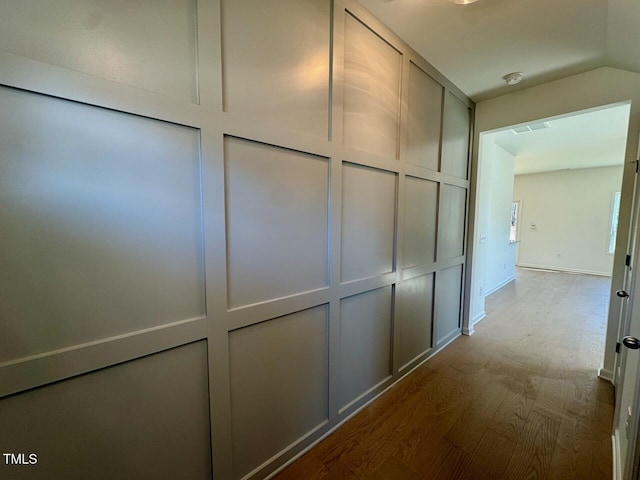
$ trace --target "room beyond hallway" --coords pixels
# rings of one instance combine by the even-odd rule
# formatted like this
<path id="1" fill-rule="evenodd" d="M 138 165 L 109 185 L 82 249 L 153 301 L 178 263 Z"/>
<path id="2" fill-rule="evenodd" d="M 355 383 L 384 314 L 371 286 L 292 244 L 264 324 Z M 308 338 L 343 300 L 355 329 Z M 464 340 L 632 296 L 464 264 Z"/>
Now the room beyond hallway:
<path id="1" fill-rule="evenodd" d="M 596 376 L 603 350 L 610 278 L 521 269 L 517 268 L 515 281 L 487 298 L 487 317 L 477 325 L 474 336 L 459 338 L 400 382 L 274 478 L 281 480 L 306 479 L 474 479 L 612 479 L 611 431 L 614 411 L 612 385 Z"/>

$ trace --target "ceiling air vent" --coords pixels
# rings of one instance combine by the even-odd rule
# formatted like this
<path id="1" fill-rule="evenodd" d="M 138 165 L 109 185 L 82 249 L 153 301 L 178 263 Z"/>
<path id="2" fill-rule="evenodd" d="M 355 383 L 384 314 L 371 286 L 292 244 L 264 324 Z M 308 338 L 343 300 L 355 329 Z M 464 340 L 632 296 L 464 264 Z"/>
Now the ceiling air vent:
<path id="1" fill-rule="evenodd" d="M 521 134 L 528 133 L 534 131 L 550 128 L 549 122 L 537 122 L 539 123 L 534 123 L 526 125 L 519 126 L 510 130 L 514 134 Z"/>

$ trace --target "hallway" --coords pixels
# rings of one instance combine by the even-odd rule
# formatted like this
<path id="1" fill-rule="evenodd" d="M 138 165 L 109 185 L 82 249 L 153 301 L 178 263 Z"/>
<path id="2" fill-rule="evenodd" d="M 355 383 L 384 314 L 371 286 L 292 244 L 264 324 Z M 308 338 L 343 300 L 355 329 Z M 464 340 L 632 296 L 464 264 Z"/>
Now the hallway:
<path id="1" fill-rule="evenodd" d="M 611 427 L 613 419 L 613 390 L 611 385 L 596 376 L 602 358 L 610 278 L 518 269 L 516 280 L 486 299 L 487 317 L 476 325 L 476 333 L 470 337 L 462 336 L 384 394 L 277 476 L 278 480 L 347 479 L 360 478 L 386 480 L 439 479 L 612 479 Z"/>

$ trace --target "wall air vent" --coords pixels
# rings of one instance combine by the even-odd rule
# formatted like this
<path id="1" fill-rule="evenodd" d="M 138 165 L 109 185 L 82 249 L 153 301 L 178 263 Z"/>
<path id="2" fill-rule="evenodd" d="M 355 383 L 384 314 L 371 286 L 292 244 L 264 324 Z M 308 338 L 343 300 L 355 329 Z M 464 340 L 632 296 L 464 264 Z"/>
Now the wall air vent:
<path id="1" fill-rule="evenodd" d="M 528 133 L 534 131 L 550 128 L 549 122 L 537 122 L 539 123 L 534 123 L 526 125 L 519 126 L 510 130 L 514 134 L 521 134 Z"/>

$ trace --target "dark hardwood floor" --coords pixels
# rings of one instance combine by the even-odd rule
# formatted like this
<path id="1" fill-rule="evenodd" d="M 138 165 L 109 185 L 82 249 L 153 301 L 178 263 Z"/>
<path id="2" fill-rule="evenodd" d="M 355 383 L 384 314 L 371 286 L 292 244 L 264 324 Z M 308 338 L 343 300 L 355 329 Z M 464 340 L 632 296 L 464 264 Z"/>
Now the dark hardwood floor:
<path id="1" fill-rule="evenodd" d="M 606 278 L 519 269 L 515 281 L 487 298 L 487 317 L 476 325 L 476 335 L 459 338 L 404 379 L 275 477 L 279 480 L 364 479 L 471 479 L 546 479 L 561 480 L 612 479 L 611 429 L 613 418 L 613 390 L 611 384 L 596 377 L 602 356 L 610 280 Z"/>

